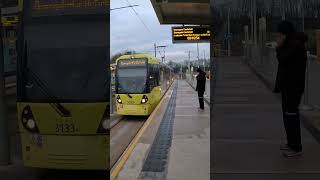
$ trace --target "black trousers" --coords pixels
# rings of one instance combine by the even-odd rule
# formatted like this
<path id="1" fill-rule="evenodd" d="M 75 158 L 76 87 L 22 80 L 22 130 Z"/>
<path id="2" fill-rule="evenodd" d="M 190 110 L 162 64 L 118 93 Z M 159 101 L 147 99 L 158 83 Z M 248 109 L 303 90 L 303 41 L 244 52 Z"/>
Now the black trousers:
<path id="1" fill-rule="evenodd" d="M 299 105 L 302 97 L 302 93 L 285 92 L 281 92 L 282 98 L 282 108 L 284 125 L 286 133 L 287 139 L 287 143 L 289 147 L 296 151 L 302 151 L 301 136 L 300 122 Z"/>
<path id="2" fill-rule="evenodd" d="M 204 91 L 198 91 L 198 95 L 200 107 L 200 109 L 204 109 Z"/>

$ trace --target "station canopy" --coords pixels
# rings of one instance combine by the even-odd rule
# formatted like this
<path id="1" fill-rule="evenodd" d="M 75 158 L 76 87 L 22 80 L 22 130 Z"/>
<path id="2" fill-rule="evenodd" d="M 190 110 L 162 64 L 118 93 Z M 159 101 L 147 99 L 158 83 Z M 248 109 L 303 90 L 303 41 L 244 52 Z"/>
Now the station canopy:
<path id="1" fill-rule="evenodd" d="M 258 15 L 272 17 L 281 17 L 285 12 L 286 16 L 291 16 L 300 17 L 303 11 L 305 18 L 318 18 L 320 15 L 320 0 L 307 0 L 309 1 L 303 0 L 255 0 L 256 4 L 257 12 Z M 249 16 L 252 12 L 253 8 L 253 2 L 255 1 L 249 0 L 213 0 L 213 9 L 215 16 L 218 15 L 226 17 L 229 9 L 230 11 L 230 16 L 234 18 L 245 15 Z"/>
<path id="2" fill-rule="evenodd" d="M 209 25 L 211 20 L 210 15 L 211 17 L 210 8 L 210 0 L 151 0 L 151 2 L 158 18 L 160 24 L 175 24 L 198 25 Z"/>

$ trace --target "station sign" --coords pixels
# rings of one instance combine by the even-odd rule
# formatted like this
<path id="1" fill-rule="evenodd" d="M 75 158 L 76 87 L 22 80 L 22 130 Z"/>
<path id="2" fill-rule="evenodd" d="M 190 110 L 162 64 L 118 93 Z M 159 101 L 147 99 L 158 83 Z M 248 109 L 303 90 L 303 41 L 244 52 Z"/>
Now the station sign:
<path id="1" fill-rule="evenodd" d="M 173 43 L 210 43 L 211 31 L 209 26 L 181 26 L 179 27 L 172 27 L 172 37 Z"/>
<path id="2" fill-rule="evenodd" d="M 231 40 L 233 36 L 233 34 L 231 33 L 227 33 L 227 31 L 224 35 L 224 39 L 227 40 Z"/>

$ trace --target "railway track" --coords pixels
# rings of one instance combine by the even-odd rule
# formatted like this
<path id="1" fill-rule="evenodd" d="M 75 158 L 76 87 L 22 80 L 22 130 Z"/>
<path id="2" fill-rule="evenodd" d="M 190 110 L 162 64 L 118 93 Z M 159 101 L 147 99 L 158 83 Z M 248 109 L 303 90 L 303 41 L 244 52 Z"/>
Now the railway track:
<path id="1" fill-rule="evenodd" d="M 111 125 L 111 129 L 110 150 L 111 148 L 110 155 L 110 167 L 112 168 L 116 163 L 128 146 L 142 126 L 147 119 L 149 117 L 141 117 L 125 116 L 127 117 L 122 117 L 118 122 L 113 125 Z"/>

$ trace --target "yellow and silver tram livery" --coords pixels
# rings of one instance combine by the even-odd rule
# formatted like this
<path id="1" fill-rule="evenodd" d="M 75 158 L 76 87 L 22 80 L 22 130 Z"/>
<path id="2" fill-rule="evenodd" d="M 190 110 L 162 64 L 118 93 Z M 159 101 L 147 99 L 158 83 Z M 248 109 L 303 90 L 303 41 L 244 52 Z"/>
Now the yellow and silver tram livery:
<path id="1" fill-rule="evenodd" d="M 173 82 L 173 73 L 169 66 L 162 63 L 156 58 L 152 56 L 145 54 L 133 54 L 131 55 L 124 55 L 118 58 L 116 62 L 117 63 L 116 70 L 116 92 L 117 110 L 117 114 L 122 115 L 147 116 L 151 114 L 160 101 L 162 97 Z"/>

